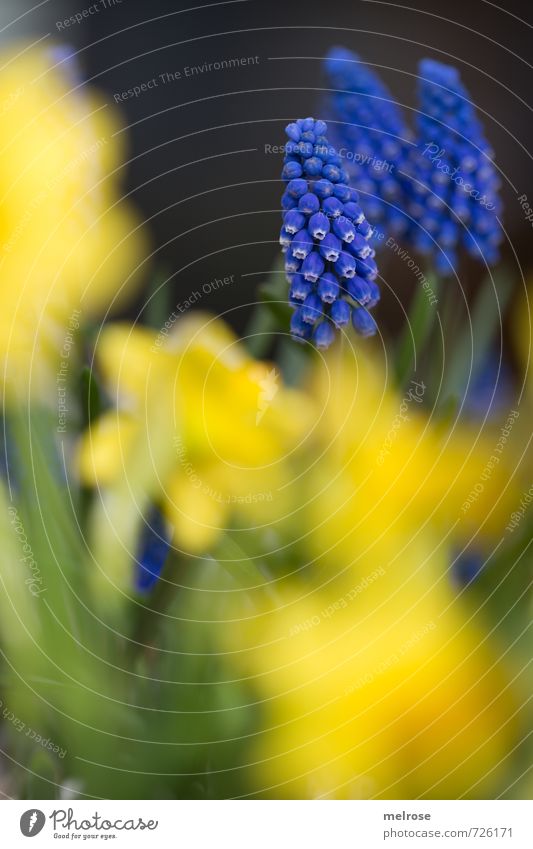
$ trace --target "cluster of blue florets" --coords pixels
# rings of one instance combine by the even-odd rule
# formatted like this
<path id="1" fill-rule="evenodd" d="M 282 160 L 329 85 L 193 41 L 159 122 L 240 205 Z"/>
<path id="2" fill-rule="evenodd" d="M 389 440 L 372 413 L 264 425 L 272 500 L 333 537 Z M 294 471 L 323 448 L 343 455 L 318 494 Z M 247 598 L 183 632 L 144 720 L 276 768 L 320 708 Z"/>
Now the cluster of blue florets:
<path id="1" fill-rule="evenodd" d="M 355 188 L 366 195 L 365 207 L 371 218 L 388 233 L 402 236 L 420 252 L 433 254 L 436 267 L 441 274 L 450 274 L 456 266 L 459 248 L 463 245 L 472 256 L 491 265 L 497 262 L 502 234 L 499 218 L 502 206 L 499 194 L 500 182 L 493 160 L 493 152 L 485 137 L 474 108 L 455 68 L 427 59 L 419 63 L 418 106 L 415 145 L 401 110 L 375 72 L 362 64 L 357 55 L 343 48 L 333 48 L 326 57 L 324 68 L 331 90 L 327 105 L 328 114 L 335 122 L 332 136 Z"/>
<path id="2" fill-rule="evenodd" d="M 169 527 L 162 514 L 156 506 L 152 505 L 144 519 L 135 559 L 136 565 L 134 584 L 137 591 L 144 594 L 150 592 L 159 580 L 169 553 L 171 545 Z"/>
<path id="3" fill-rule="evenodd" d="M 360 207 L 358 193 L 347 184 L 349 179 L 341 159 L 327 137 L 327 124 L 323 121 L 307 118 L 288 125 L 286 131 L 289 140 L 285 146 L 285 155 L 282 177 L 286 185 L 282 200 L 283 225 L 279 239 L 285 254 L 285 270 L 290 287 L 289 300 L 295 310 L 291 320 L 291 333 L 294 338 L 304 341 L 311 339 L 318 348 L 327 349 L 335 338 L 335 329 L 340 329 L 351 323 L 360 334 L 367 336 L 376 333 L 376 324 L 369 311 L 380 299 L 379 288 L 375 281 L 378 272 L 374 258 L 375 252 L 369 243 L 373 230 Z"/>
<path id="4" fill-rule="evenodd" d="M 471 255 L 492 265 L 498 260 L 502 232 L 498 219 L 501 212 L 500 183 L 493 161 L 493 152 L 485 138 L 466 89 L 462 84 L 457 69 L 432 60 L 423 60 L 419 66 L 419 110 L 417 120 L 417 150 L 411 156 L 407 208 L 417 226 L 410 231 L 413 243 L 421 252 L 434 253 L 436 268 L 443 274 L 452 274 L 457 262 L 459 249 L 462 244 Z"/>
<path id="5" fill-rule="evenodd" d="M 362 63 L 358 55 L 344 48 L 336 47 L 329 51 L 324 66 L 328 84 L 331 90 L 327 107 L 329 115 L 336 122 L 330 125 L 330 135 L 340 154 L 353 184 L 365 197 L 365 209 L 373 222 L 391 234 L 401 234 L 407 227 L 402 198 L 401 171 L 409 152 L 411 135 L 400 109 L 388 89 L 376 73 Z"/>

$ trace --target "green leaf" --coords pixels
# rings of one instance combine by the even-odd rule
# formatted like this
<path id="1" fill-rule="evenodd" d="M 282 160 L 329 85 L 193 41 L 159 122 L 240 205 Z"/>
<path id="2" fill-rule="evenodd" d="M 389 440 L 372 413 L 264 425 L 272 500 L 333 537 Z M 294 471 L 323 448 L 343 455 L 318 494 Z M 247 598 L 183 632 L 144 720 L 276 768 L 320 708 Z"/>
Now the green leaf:
<path id="1" fill-rule="evenodd" d="M 29 761 L 27 771 L 26 798 L 31 799 L 58 799 L 58 790 L 57 785 L 60 777 L 58 766 L 53 757 L 44 749 L 40 751 L 37 749 Z"/>
<path id="2" fill-rule="evenodd" d="M 256 357 L 265 356 L 272 342 L 272 338 L 279 330 L 288 332 L 291 310 L 287 300 L 287 284 L 285 276 L 283 255 L 279 255 L 267 277 L 258 287 L 257 294 L 260 303 L 256 305 L 245 333 L 247 347 L 251 354 Z"/>
<path id="3" fill-rule="evenodd" d="M 275 604 L 277 601 L 275 593 L 272 587 L 270 578 L 260 557 L 253 557 L 244 552 L 241 546 L 229 532 L 225 532 L 220 538 L 215 551 L 215 562 L 225 571 L 229 574 L 239 588 L 263 595 Z"/>
<path id="4" fill-rule="evenodd" d="M 504 269 L 496 271 L 486 277 L 479 291 L 471 312 L 471 320 L 465 322 L 461 332 L 449 342 L 451 349 L 444 377 L 442 390 L 439 398 L 441 406 L 452 396 L 462 399 L 469 381 L 472 381 L 483 364 L 497 329 L 500 325 L 513 287 L 509 272 Z"/>
<path id="5" fill-rule="evenodd" d="M 80 376 L 80 394 L 82 417 L 82 427 L 85 428 L 97 419 L 100 414 L 102 409 L 101 392 L 98 381 L 93 370 L 87 366 L 83 366 Z"/>
<path id="6" fill-rule="evenodd" d="M 171 290 L 170 277 L 166 269 L 159 269 L 154 275 L 151 283 L 149 296 L 144 309 L 148 326 L 160 330 L 168 319 L 171 311 L 169 307 Z"/>
<path id="7" fill-rule="evenodd" d="M 399 342 L 396 355 L 395 366 L 396 383 L 401 389 L 417 366 L 417 361 L 422 355 L 427 342 L 437 314 L 437 305 L 431 303 L 426 290 L 419 286 L 411 303 L 407 322 Z M 434 294 L 438 295 L 438 279 L 433 275 L 427 275 L 428 282 Z"/>
<path id="8" fill-rule="evenodd" d="M 280 343 L 279 354 L 279 362 L 285 383 L 290 386 L 300 386 L 302 378 L 309 366 L 311 359 L 315 353 L 311 345 L 297 343 L 291 338 L 283 337 Z"/>

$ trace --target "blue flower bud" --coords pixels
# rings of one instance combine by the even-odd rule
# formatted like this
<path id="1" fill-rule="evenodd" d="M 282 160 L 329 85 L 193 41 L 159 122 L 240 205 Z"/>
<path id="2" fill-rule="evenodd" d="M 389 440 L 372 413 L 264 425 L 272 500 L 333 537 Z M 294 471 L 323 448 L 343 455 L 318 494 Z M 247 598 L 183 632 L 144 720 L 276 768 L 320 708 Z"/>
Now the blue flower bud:
<path id="1" fill-rule="evenodd" d="M 285 162 L 282 172 L 282 179 L 289 181 L 301 177 L 303 172 L 302 166 L 297 162 L 291 161 Z"/>
<path id="2" fill-rule="evenodd" d="M 343 205 L 343 214 L 357 225 L 364 221 L 365 216 L 360 206 L 356 203 L 349 201 Z"/>
<path id="3" fill-rule="evenodd" d="M 316 326 L 313 332 L 313 341 L 316 347 L 320 350 L 324 350 L 330 347 L 330 346 L 334 340 L 335 335 L 333 327 L 328 321 L 323 321 L 317 326 Z"/>
<path id="4" fill-rule="evenodd" d="M 372 256 L 373 250 L 367 241 L 358 233 L 356 233 L 354 238 L 348 247 L 354 256 L 361 259 L 365 259 L 370 256 Z"/>
<path id="5" fill-rule="evenodd" d="M 308 184 L 307 180 L 299 178 L 291 179 L 287 186 L 286 190 L 293 198 L 298 199 L 302 197 L 308 190 Z"/>
<path id="6" fill-rule="evenodd" d="M 368 304 L 371 298 L 371 295 L 368 281 L 356 274 L 354 277 L 346 281 L 345 285 L 348 293 L 352 299 L 363 305 Z"/>
<path id="7" fill-rule="evenodd" d="M 327 179 L 334 183 L 339 183 L 341 176 L 341 170 L 338 166 L 331 164 L 325 164 L 322 169 L 322 176 Z"/>
<path id="8" fill-rule="evenodd" d="M 323 312 L 322 307 L 322 303 L 318 295 L 312 293 L 307 296 L 303 305 L 301 308 L 301 317 L 302 321 L 308 324 L 315 324 L 318 319 L 322 316 Z"/>
<path id="9" fill-rule="evenodd" d="M 295 258 L 291 254 L 289 250 L 285 256 L 285 262 L 284 269 L 285 267 L 285 272 L 289 274 L 296 273 L 300 270 L 301 265 L 301 261 Z"/>
<path id="10" fill-rule="evenodd" d="M 290 331 L 292 336 L 296 341 L 300 341 L 302 342 L 307 340 L 311 337 L 312 331 L 312 325 L 303 321 L 302 316 L 302 307 L 298 307 L 293 314 L 290 321 Z"/>
<path id="11" fill-rule="evenodd" d="M 305 228 L 306 219 L 303 214 L 295 209 L 294 209 L 287 212 L 284 217 L 284 227 L 287 233 L 295 235 L 299 231 Z"/>
<path id="12" fill-rule="evenodd" d="M 352 323 L 355 330 L 362 336 L 370 336 L 375 334 L 377 330 L 377 326 L 373 317 L 364 307 L 353 309 L 352 316 Z"/>
<path id="13" fill-rule="evenodd" d="M 366 280 L 367 284 L 369 288 L 370 294 L 370 298 L 367 305 L 368 310 L 372 308 L 379 302 L 380 298 L 380 291 L 378 285 L 372 280 Z"/>
<path id="14" fill-rule="evenodd" d="M 373 280 L 377 277 L 378 271 L 374 258 L 369 257 L 364 260 L 354 259 L 356 266 L 357 274 L 362 277 Z"/>
<path id="15" fill-rule="evenodd" d="M 279 241 L 281 246 L 287 248 L 290 246 L 292 239 L 292 235 L 287 231 L 285 227 L 282 227 L 280 233 Z"/>
<path id="16" fill-rule="evenodd" d="M 348 279 L 354 276 L 356 271 L 356 260 L 344 250 L 334 264 L 335 272 L 342 278 L 346 278 Z"/>
<path id="17" fill-rule="evenodd" d="M 298 209 L 303 213 L 307 215 L 311 215 L 317 212 L 320 208 L 320 201 L 316 194 L 310 192 L 303 195 L 300 199 L 298 205 Z"/>
<path id="18" fill-rule="evenodd" d="M 330 310 L 330 316 L 336 327 L 340 328 L 347 325 L 349 323 L 352 309 L 349 304 L 344 300 L 339 299 L 332 304 Z"/>
<path id="19" fill-rule="evenodd" d="M 333 197 L 327 197 L 322 203 L 322 209 L 325 214 L 332 218 L 336 218 L 343 214 L 344 210 L 344 206 L 337 198 Z"/>
<path id="20" fill-rule="evenodd" d="M 351 200 L 351 193 L 350 188 L 348 185 L 341 183 L 337 183 L 334 187 L 333 193 L 335 197 L 339 199 L 341 202 L 346 203 Z"/>
<path id="21" fill-rule="evenodd" d="M 319 158 L 313 156 L 303 161 L 303 169 L 306 175 L 310 177 L 315 177 L 321 174 L 323 165 L 322 160 Z"/>
<path id="22" fill-rule="evenodd" d="M 330 223 L 328 217 L 321 212 L 317 212 L 309 218 L 308 230 L 312 237 L 320 241 L 326 236 L 330 229 Z"/>
<path id="23" fill-rule="evenodd" d="M 322 200 L 332 195 L 334 191 L 333 184 L 329 180 L 325 179 L 318 179 L 314 184 L 314 190 L 317 196 Z"/>
<path id="24" fill-rule="evenodd" d="M 290 289 L 290 295 L 293 300 L 303 302 L 311 292 L 313 287 L 311 282 L 307 281 L 301 274 L 295 274 Z"/>
<path id="25" fill-rule="evenodd" d="M 329 154 L 327 145 L 322 144 L 317 142 L 314 147 L 314 156 L 318 157 L 323 163 L 327 162 Z"/>
<path id="26" fill-rule="evenodd" d="M 309 142 L 301 141 L 298 146 L 298 151 L 303 158 L 308 159 L 313 157 L 314 149 L 314 145 Z M 306 171 L 305 164 L 304 162 L 304 171 Z"/>
<path id="27" fill-rule="evenodd" d="M 317 288 L 317 292 L 321 300 L 325 303 L 332 304 L 340 294 L 340 286 L 337 278 L 331 272 L 326 272 L 319 279 Z"/>
<path id="28" fill-rule="evenodd" d="M 138 551 L 136 557 L 136 565 L 135 587 L 139 593 L 148 593 L 158 581 L 166 561 L 170 548 L 171 534 L 162 514 L 156 507 L 152 507 L 144 522 L 138 545 Z"/>
<path id="29" fill-rule="evenodd" d="M 293 141 L 288 141 L 285 146 L 285 152 L 286 156 L 284 162 L 292 161 L 299 161 L 298 156 L 300 152 L 300 144 Z"/>
<path id="30" fill-rule="evenodd" d="M 340 240 L 330 232 L 324 238 L 318 247 L 320 253 L 323 258 L 331 262 L 335 262 L 339 257 L 342 250 L 342 244 Z"/>
<path id="31" fill-rule="evenodd" d="M 316 282 L 322 274 L 324 270 L 324 262 L 323 260 L 317 251 L 313 250 L 304 260 L 301 267 L 301 272 L 307 281 Z"/>
<path id="32" fill-rule="evenodd" d="M 301 135 L 301 131 L 296 123 L 291 123 L 284 129 L 289 138 L 295 142 L 299 142 Z"/>
<path id="33" fill-rule="evenodd" d="M 370 239 L 373 233 L 373 228 L 366 219 L 362 220 L 357 226 L 357 231 L 366 239 Z"/>
<path id="34" fill-rule="evenodd" d="M 296 199 L 293 197 L 286 191 L 282 196 L 281 200 L 281 204 L 282 210 L 288 211 L 296 207 L 297 203 Z"/>
<path id="35" fill-rule="evenodd" d="M 302 260 L 306 258 L 313 249 L 313 241 L 306 229 L 302 229 L 292 238 L 291 245 L 291 250 L 292 256 L 296 259 Z"/>
<path id="36" fill-rule="evenodd" d="M 334 220 L 331 228 L 336 236 L 347 243 L 353 242 L 356 232 L 354 224 L 345 217 L 341 216 Z"/>

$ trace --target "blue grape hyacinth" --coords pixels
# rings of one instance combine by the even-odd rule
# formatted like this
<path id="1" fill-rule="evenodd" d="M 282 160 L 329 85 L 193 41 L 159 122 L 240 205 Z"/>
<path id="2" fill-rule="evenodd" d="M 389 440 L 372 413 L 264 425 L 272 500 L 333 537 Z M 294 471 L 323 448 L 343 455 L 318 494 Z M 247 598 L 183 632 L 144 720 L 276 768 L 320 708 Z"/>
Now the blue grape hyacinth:
<path id="1" fill-rule="evenodd" d="M 282 178 L 286 185 L 281 201 L 283 222 L 279 239 L 285 256 L 285 270 L 290 287 L 289 300 L 295 311 L 291 320 L 291 335 L 299 341 L 311 340 L 320 349 L 328 348 L 335 338 L 335 332 L 351 322 L 359 333 L 366 336 L 375 334 L 377 327 L 369 311 L 380 299 L 379 288 L 375 281 L 378 272 L 374 258 L 375 252 L 369 243 L 373 230 L 360 206 L 357 192 L 351 187 L 341 159 L 327 138 L 327 124 L 323 121 L 306 117 L 288 125 Z"/>
<path id="2" fill-rule="evenodd" d="M 498 219 L 502 206 L 499 194 L 500 181 L 493 162 L 494 154 L 486 139 L 466 89 L 461 82 L 458 70 L 427 58 L 419 64 L 419 111 L 417 119 L 417 151 L 412 154 L 409 169 L 409 211 L 415 223 L 410 236 L 415 247 L 423 252 L 434 253 L 437 268 L 443 275 L 452 273 L 457 262 L 459 249 L 462 245 L 474 257 L 491 265 L 498 260 L 502 232 Z"/>
<path id="3" fill-rule="evenodd" d="M 343 47 L 333 47 L 323 63 L 328 84 L 331 89 L 327 101 L 328 116 L 331 120 L 330 133 L 333 143 L 337 148 L 354 187 L 365 195 L 365 207 L 373 222 L 390 234 L 402 234 L 407 228 L 407 220 L 404 213 L 402 199 L 402 173 L 411 145 L 411 133 L 403 116 L 400 107 L 378 75 L 361 61 L 358 55 Z"/>
<path id="4" fill-rule="evenodd" d="M 170 536 L 168 527 L 160 510 L 153 505 L 144 521 L 136 557 L 135 588 L 140 593 L 149 593 L 158 582 L 170 550 Z"/>

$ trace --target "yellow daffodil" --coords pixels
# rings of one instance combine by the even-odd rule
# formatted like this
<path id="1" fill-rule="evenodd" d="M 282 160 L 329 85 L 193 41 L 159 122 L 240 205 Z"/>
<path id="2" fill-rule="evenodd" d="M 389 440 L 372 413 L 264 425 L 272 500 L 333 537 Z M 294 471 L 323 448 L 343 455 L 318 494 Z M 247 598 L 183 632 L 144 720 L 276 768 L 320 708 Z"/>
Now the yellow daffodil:
<path id="1" fill-rule="evenodd" d="M 255 692 L 262 721 L 260 731 L 253 737 L 247 757 L 250 794 L 278 798 L 483 798 L 501 784 L 510 765 L 508 756 L 518 739 L 517 709 L 507 676 L 498 659 L 498 647 L 491 644 L 482 625 L 453 593 L 446 575 L 446 562 L 431 536 L 418 534 L 411 540 L 395 540 L 405 548 L 401 556 L 390 568 L 377 567 L 369 557 L 363 570 L 340 566 L 342 578 L 325 580 L 323 587 L 281 583 L 277 605 L 269 606 L 257 599 L 256 609 L 232 607 L 225 631 L 230 661 Z"/>
<path id="2" fill-rule="evenodd" d="M 386 371 L 367 350 L 362 356 L 355 350 L 345 356 L 330 356 L 314 372 L 310 391 L 322 413 L 317 428 L 320 450 L 316 461 L 309 464 L 303 480 L 308 497 L 302 500 L 302 512 L 312 555 L 331 564 L 348 563 L 365 552 L 381 561 L 390 562 L 398 553 L 398 540 L 430 529 L 439 533 L 452 546 L 472 545 L 482 547 L 499 540 L 520 488 L 514 473 L 515 453 L 511 446 L 513 410 L 495 427 L 484 429 L 463 423 L 443 424 L 435 414 L 427 414 L 422 405 L 426 388 L 422 382 L 413 380 L 402 393 L 391 387 Z"/>
<path id="3" fill-rule="evenodd" d="M 3 384 L 8 395 L 27 396 L 29 392 L 42 398 L 55 387 L 54 367 L 68 358 L 80 324 L 105 311 L 131 290 L 131 278 L 144 254 L 143 240 L 135 217 L 116 189 L 122 153 L 111 108 L 72 76 L 71 60 L 59 57 L 53 50 L 21 46 L 2 55 L 0 82 L 0 123 L 2 142 L 0 181 L 2 216 L 0 224 L 0 357 Z"/>
<path id="4" fill-rule="evenodd" d="M 257 603 L 257 611 L 231 609 L 228 648 L 246 680 L 254 686 L 261 703 L 262 729 L 249 754 L 254 793 L 265 796 L 350 798 L 354 797 L 417 798 L 482 797 L 504 781 L 508 754 L 519 737 L 516 717 L 521 699 L 513 694 L 497 646 L 489 643 L 483 623 L 458 595 L 452 578 L 451 551 L 464 545 L 490 546 L 501 536 L 517 486 L 513 478 L 513 451 L 499 429 L 485 432 L 464 423 L 446 424 L 423 409 L 424 384 L 413 380 L 402 394 L 392 387 L 375 354 L 355 349 L 350 353 L 334 351 L 312 369 L 308 389 L 319 413 L 315 430 L 303 454 L 299 499 L 293 491 L 292 533 L 311 565 L 311 586 L 288 579 L 279 583 L 277 604 Z"/>
<path id="5" fill-rule="evenodd" d="M 118 536 L 117 523 L 134 521 L 149 499 L 160 504 L 174 531 L 174 545 L 191 552 L 207 552 L 233 516 L 244 518 L 247 524 L 266 523 L 287 511 L 287 499 L 280 487 L 285 481 L 285 464 L 312 421 L 312 403 L 301 393 L 284 387 L 279 374 L 271 365 L 253 360 L 225 324 L 204 314 L 181 319 L 168 335 L 123 325 L 107 326 L 97 344 L 97 360 L 114 404 L 119 408 L 103 415 L 84 437 L 80 451 L 81 480 L 103 488 L 102 499 L 108 518 L 115 503 L 113 530 Z"/>

